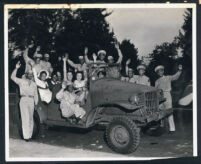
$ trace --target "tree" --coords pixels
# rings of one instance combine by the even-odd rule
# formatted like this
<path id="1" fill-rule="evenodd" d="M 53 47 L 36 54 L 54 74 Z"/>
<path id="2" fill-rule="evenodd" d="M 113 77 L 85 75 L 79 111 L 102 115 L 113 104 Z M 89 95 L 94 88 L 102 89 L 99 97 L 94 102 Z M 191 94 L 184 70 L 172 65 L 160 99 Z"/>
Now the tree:
<path id="1" fill-rule="evenodd" d="M 179 34 L 176 38 L 178 43 L 178 46 L 180 46 L 182 50 L 183 58 L 182 57 L 182 62 L 185 67 L 186 73 L 186 79 L 187 81 L 192 80 L 192 9 L 187 9 L 184 14 L 184 24 L 182 26 L 180 32 L 179 30 Z"/>
<path id="2" fill-rule="evenodd" d="M 8 27 L 9 31 L 9 43 L 13 45 L 14 45 L 13 49 L 19 48 L 23 50 L 27 44 L 30 44 L 32 40 L 36 46 L 39 45 L 41 46 L 43 52 L 49 53 L 54 47 L 54 40 L 55 36 L 60 34 L 59 33 L 63 30 L 63 22 L 70 17 L 71 10 L 57 9 L 51 10 L 47 10 L 41 9 L 35 10 L 23 9 L 25 10 L 20 9 L 16 9 L 14 10 L 10 10 L 9 15 Z"/>
<path id="3" fill-rule="evenodd" d="M 89 58 L 92 58 L 92 53 L 102 49 L 106 50 L 106 51 L 108 55 L 113 55 L 116 59 L 117 55 L 117 52 L 114 46 L 115 39 L 114 37 L 114 33 L 109 29 L 111 29 L 108 23 L 105 18 L 111 14 L 112 13 L 107 13 L 106 9 L 78 9 L 73 12 L 73 17 L 69 18 L 69 20 L 64 23 L 65 25 L 65 29 L 61 32 L 63 33 L 56 38 L 56 42 L 57 52 L 61 51 L 61 53 L 65 52 L 65 51 L 70 53 L 70 57 L 75 61 L 76 61 L 79 55 L 83 55 L 84 47 L 88 47 L 89 49 Z"/>
<path id="4" fill-rule="evenodd" d="M 127 39 L 126 39 L 122 41 L 120 45 L 120 48 L 123 55 L 122 68 L 123 66 L 122 72 L 125 72 L 125 64 L 128 59 L 131 59 L 131 65 L 130 63 L 129 67 L 135 70 L 136 72 L 136 68 L 139 63 L 140 65 L 140 62 L 138 58 L 138 50 L 132 42 L 131 44 L 131 41 Z"/>

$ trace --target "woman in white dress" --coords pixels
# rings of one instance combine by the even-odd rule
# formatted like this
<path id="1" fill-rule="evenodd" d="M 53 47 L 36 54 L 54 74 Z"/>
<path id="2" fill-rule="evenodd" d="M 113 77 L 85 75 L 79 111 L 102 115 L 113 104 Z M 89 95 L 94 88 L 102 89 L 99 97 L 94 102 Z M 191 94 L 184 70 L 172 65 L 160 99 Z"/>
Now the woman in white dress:
<path id="1" fill-rule="evenodd" d="M 36 71 L 34 67 L 32 68 L 35 82 L 38 88 L 39 94 L 42 102 L 46 102 L 48 105 L 51 101 L 52 97 L 52 93 L 49 88 L 48 81 L 47 83 L 48 72 L 44 71 L 42 71 L 38 74 L 40 75 L 38 76 Z"/>

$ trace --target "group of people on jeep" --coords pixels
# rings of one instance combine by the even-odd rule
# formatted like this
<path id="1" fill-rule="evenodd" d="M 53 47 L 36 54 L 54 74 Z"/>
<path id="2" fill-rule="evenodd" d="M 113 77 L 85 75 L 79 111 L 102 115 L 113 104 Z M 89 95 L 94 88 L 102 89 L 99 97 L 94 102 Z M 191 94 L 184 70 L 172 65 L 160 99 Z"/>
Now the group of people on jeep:
<path id="1" fill-rule="evenodd" d="M 87 87 L 89 75 L 87 70 L 90 64 L 114 64 L 114 63 L 121 65 L 123 57 L 120 49 L 117 43 L 116 48 L 118 52 L 118 59 L 116 63 L 113 56 L 107 56 L 106 50 L 101 50 L 96 53 L 92 53 L 93 60 L 88 59 L 88 48 L 84 48 L 84 55 L 79 57 L 79 63 L 75 63 L 69 59 L 69 54 L 65 53 L 62 58 L 60 56 L 54 64 L 50 63 L 50 58 L 49 54 L 42 55 L 40 51 L 40 46 L 37 47 L 32 59 L 29 55 L 29 49 L 34 47 L 32 45 L 28 46 L 22 53 L 24 60 L 26 64 L 25 70 L 25 74 L 20 78 L 16 77 L 17 71 L 21 65 L 19 61 L 17 62 L 15 70 L 12 73 L 11 78 L 15 83 L 19 85 L 21 98 L 20 101 L 20 107 L 22 122 L 23 135 L 25 140 L 29 140 L 32 136 L 33 122 L 33 115 L 34 109 L 37 105 L 40 97 L 41 102 L 47 104 L 51 103 L 56 98 L 60 103 L 60 107 L 63 117 L 67 117 L 70 122 L 82 123 L 84 121 L 86 112 L 82 107 L 85 104 L 88 93 L 88 87 Z M 176 74 L 172 76 L 164 76 L 164 67 L 162 65 L 155 67 L 155 72 L 159 75 L 159 79 L 155 82 L 155 87 L 163 90 L 165 98 L 168 100 L 162 104 L 164 108 L 170 108 L 172 105 L 172 101 L 170 92 L 171 90 L 171 81 L 178 79 L 181 73 L 182 66 L 180 65 Z M 121 76 L 120 80 L 132 83 L 140 84 L 150 86 L 150 82 L 149 78 L 145 74 L 146 66 L 142 64 L 137 67 L 139 75 L 134 75 L 134 70 L 128 67 L 131 62 L 130 58 L 126 63 L 125 71 L 126 76 Z M 170 131 L 175 131 L 173 115 L 169 116 Z M 105 70 L 100 70 L 97 75 L 98 78 L 104 78 L 106 74 Z M 62 64 L 62 71 L 58 69 Z M 116 73 L 120 74 L 117 69 Z M 111 74 L 115 74 L 114 70 Z"/>

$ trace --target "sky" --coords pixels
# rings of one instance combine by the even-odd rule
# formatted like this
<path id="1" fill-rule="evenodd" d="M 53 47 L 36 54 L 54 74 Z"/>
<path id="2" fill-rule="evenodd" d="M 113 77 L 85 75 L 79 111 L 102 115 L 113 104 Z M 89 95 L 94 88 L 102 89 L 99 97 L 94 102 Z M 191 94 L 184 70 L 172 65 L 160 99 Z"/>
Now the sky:
<path id="1" fill-rule="evenodd" d="M 184 20 L 183 16 L 185 9 L 180 8 L 172 9 L 168 8 L 158 9 L 142 9 L 144 8 L 139 9 L 133 8 L 135 9 L 111 9 L 107 11 L 114 11 L 111 15 L 106 18 L 110 25 L 113 29 L 116 36 L 119 41 L 121 41 L 124 39 L 130 39 L 133 44 L 138 48 L 138 56 L 146 56 L 153 51 L 154 47 L 164 42 L 172 42 L 175 36 L 178 36 L 179 30 L 183 24 Z"/>

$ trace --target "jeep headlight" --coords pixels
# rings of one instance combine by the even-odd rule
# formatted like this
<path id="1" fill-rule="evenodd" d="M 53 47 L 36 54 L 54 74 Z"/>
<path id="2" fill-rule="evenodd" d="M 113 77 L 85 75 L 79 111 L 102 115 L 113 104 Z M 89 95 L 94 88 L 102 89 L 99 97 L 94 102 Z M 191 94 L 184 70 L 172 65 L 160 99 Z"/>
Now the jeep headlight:
<path id="1" fill-rule="evenodd" d="M 138 95 L 133 95 L 129 98 L 129 102 L 134 105 L 134 104 L 137 105 L 138 105 L 140 100 Z"/>

